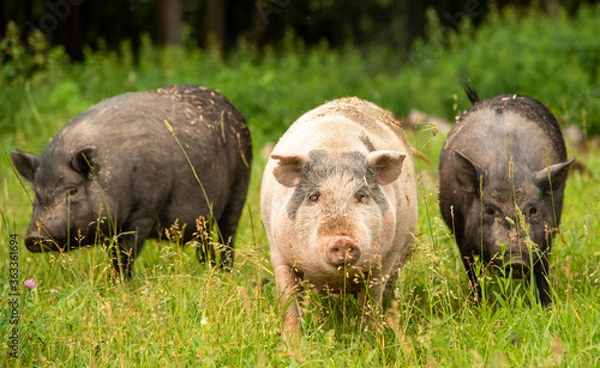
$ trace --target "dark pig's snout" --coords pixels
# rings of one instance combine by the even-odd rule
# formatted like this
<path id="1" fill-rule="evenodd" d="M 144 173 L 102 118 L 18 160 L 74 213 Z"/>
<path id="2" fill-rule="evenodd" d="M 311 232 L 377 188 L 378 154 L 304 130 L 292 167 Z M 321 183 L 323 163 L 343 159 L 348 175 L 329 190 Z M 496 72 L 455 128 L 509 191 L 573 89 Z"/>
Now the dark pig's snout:
<path id="1" fill-rule="evenodd" d="M 360 248 L 355 240 L 346 236 L 340 236 L 332 239 L 326 250 L 326 256 L 329 263 L 334 266 L 353 265 L 358 261 L 361 255 L 361 251 Z"/>
<path id="2" fill-rule="evenodd" d="M 505 274 L 507 275 L 512 274 L 512 278 L 522 278 L 528 274 L 530 270 L 530 264 L 526 260 L 522 259 L 512 259 L 503 263 Z"/>
<path id="3" fill-rule="evenodd" d="M 31 231 L 25 236 L 24 241 L 26 247 L 30 252 L 34 253 L 38 253 L 46 251 L 58 250 L 57 244 L 51 239 L 38 231 Z"/>

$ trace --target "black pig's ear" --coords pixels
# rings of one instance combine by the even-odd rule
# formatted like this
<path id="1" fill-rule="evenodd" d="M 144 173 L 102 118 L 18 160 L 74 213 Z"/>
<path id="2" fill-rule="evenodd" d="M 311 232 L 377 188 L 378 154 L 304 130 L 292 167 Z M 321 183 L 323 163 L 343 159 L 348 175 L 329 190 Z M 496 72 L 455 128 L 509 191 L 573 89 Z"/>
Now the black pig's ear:
<path id="1" fill-rule="evenodd" d="M 368 153 L 367 161 L 373 172 L 376 180 L 378 184 L 383 185 L 389 184 L 397 179 L 401 173 L 403 162 L 406 157 L 406 154 L 400 152 L 388 150 L 381 150 Z"/>
<path id="2" fill-rule="evenodd" d="M 70 164 L 72 169 L 86 177 L 91 178 L 97 173 L 98 169 L 98 165 L 95 159 L 96 154 L 97 150 L 95 146 L 85 146 L 73 155 L 72 159 Z"/>
<path id="3" fill-rule="evenodd" d="M 575 158 L 574 158 L 562 163 L 554 164 L 535 173 L 535 177 L 536 183 L 539 188 L 546 193 L 559 190 L 563 187 L 566 182 L 570 165 L 574 162 Z"/>
<path id="4" fill-rule="evenodd" d="M 19 150 L 13 150 L 11 153 L 11 159 L 18 173 L 25 179 L 30 182 L 33 182 L 35 172 L 39 166 L 39 157 L 29 153 L 23 152 Z"/>
<path id="5" fill-rule="evenodd" d="M 304 156 L 298 155 L 280 156 L 282 155 L 271 155 L 271 159 L 279 160 L 276 167 L 274 168 L 273 173 L 277 181 L 281 184 L 287 187 L 295 187 L 299 185 L 301 180 L 301 173 L 308 162 L 308 158 Z"/>
<path id="6" fill-rule="evenodd" d="M 480 184 L 486 174 L 484 169 L 473 160 L 461 152 L 457 150 L 455 154 L 457 164 L 455 172 L 455 175 L 461 189 L 466 192 L 471 193 L 478 193 L 480 189 Z"/>

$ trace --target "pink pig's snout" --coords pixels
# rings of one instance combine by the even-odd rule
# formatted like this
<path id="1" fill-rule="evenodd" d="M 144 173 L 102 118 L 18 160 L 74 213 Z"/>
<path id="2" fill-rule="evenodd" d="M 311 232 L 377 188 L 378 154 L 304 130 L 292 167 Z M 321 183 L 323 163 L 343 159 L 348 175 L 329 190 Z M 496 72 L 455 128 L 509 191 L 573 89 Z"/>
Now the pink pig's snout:
<path id="1" fill-rule="evenodd" d="M 326 250 L 326 256 L 329 263 L 334 266 L 343 266 L 344 264 L 349 265 L 355 264 L 359 259 L 361 255 L 360 247 L 357 245 L 355 240 L 346 236 L 339 236 L 332 239 Z"/>

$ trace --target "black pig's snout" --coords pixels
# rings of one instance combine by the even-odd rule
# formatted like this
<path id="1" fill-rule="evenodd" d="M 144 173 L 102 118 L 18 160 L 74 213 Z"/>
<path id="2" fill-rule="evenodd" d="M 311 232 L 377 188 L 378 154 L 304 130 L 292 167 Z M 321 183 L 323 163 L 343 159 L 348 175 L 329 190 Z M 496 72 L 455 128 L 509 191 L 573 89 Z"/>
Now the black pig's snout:
<path id="1" fill-rule="evenodd" d="M 326 251 L 326 255 L 329 263 L 335 266 L 350 265 L 355 264 L 361 256 L 361 252 L 359 247 L 354 240 L 348 237 L 339 237 L 334 239 L 328 247 Z"/>
<path id="2" fill-rule="evenodd" d="M 37 231 L 29 233 L 25 236 L 24 241 L 26 247 L 30 252 L 35 253 L 40 253 L 40 252 L 56 250 L 57 246 L 55 242 L 41 233 Z"/>
<path id="3" fill-rule="evenodd" d="M 512 273 L 512 278 L 522 278 L 528 274 L 530 270 L 530 264 L 524 260 L 520 259 L 515 259 L 505 263 L 504 267 L 506 275 Z"/>

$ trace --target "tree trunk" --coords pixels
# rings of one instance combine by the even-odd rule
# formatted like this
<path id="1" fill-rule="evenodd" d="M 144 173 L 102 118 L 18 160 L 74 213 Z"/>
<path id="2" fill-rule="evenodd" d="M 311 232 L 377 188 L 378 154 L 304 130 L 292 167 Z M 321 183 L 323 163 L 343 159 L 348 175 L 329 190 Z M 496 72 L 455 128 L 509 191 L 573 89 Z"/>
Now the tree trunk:
<path id="1" fill-rule="evenodd" d="M 547 14 L 556 16 L 560 11 L 564 4 L 561 0 L 540 0 L 539 2 L 541 9 Z"/>
<path id="2" fill-rule="evenodd" d="M 157 29 L 156 40 L 159 45 L 174 45 L 178 46 L 182 44 L 182 7 L 181 0 L 154 0 L 154 9 Z"/>
<path id="3" fill-rule="evenodd" d="M 264 41 L 269 21 L 269 17 L 271 14 L 270 10 L 274 6 L 266 2 L 266 0 L 256 0 L 254 8 L 252 22 L 252 37 L 253 41 L 259 48 L 263 46 Z"/>
<path id="4" fill-rule="evenodd" d="M 73 6 L 65 5 L 65 9 L 68 9 L 64 16 L 58 16 L 59 21 L 58 24 L 58 30 L 59 42 L 64 45 L 66 53 L 74 60 L 83 60 L 83 52 L 82 48 L 83 44 L 83 34 L 82 11 L 80 6 Z"/>
<path id="5" fill-rule="evenodd" d="M 226 34 L 226 20 L 227 0 L 207 0 L 204 19 L 206 30 L 206 40 L 207 46 L 215 48 L 219 55 L 223 55 L 225 50 Z"/>

